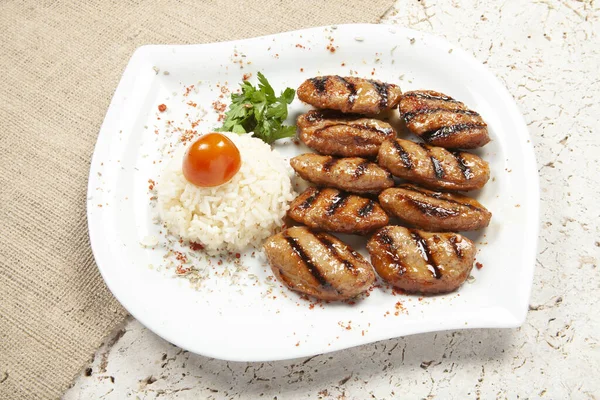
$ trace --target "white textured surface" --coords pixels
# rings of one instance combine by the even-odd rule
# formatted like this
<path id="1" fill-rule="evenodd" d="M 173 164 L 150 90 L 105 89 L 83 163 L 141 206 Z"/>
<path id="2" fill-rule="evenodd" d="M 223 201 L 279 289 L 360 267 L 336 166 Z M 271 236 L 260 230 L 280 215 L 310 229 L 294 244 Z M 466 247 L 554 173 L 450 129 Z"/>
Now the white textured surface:
<path id="1" fill-rule="evenodd" d="M 600 285 L 597 268 L 600 255 L 599 213 L 597 203 L 600 196 L 600 140 L 597 134 L 600 107 L 597 102 L 600 86 L 598 75 L 600 43 L 598 39 L 600 8 L 593 0 L 542 0 L 528 4 L 519 0 L 447 1 L 435 6 L 433 1 L 400 0 L 383 21 L 440 35 L 472 52 L 502 80 L 516 99 L 528 123 L 535 145 L 540 173 L 542 204 L 540 247 L 529 315 L 524 326 L 516 330 L 477 330 L 420 335 L 391 340 L 307 359 L 268 363 L 228 363 L 191 354 L 173 346 L 154 335 L 135 321 L 130 321 L 99 350 L 93 362 L 65 395 L 65 399 L 180 398 L 378 398 L 483 398 L 597 398 L 600 388 L 596 373 L 600 367 L 598 290 Z"/>

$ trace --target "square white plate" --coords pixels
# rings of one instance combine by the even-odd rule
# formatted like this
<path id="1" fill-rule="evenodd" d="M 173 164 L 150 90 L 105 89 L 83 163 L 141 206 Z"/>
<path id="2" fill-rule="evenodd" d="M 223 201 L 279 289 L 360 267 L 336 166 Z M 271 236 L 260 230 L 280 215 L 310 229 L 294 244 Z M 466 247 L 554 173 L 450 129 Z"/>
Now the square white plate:
<path id="1" fill-rule="evenodd" d="M 276 360 L 312 355 L 399 336 L 431 331 L 470 328 L 506 328 L 519 326 L 525 320 L 533 275 L 538 235 L 539 187 L 533 148 L 523 119 L 509 93 L 484 66 L 460 49 L 442 39 L 416 31 L 383 25 L 345 25 L 310 29 L 239 41 L 185 46 L 143 46 L 134 53 L 116 91 L 99 135 L 91 166 L 88 191 L 88 216 L 91 244 L 100 271 L 112 293 L 134 317 L 166 340 L 196 353 L 227 360 L 244 361 Z M 269 295 L 264 285 L 254 285 L 247 275 L 253 274 L 263 283 L 271 273 L 263 262 L 244 253 L 241 260 L 248 269 L 235 278 L 211 276 L 198 291 L 190 287 L 188 280 L 173 276 L 173 270 L 161 270 L 166 250 L 161 244 L 152 249 L 139 245 L 149 235 L 159 235 L 160 226 L 153 222 L 154 211 L 148 188 L 148 179 L 157 180 L 161 171 L 160 148 L 174 138 L 167 135 L 169 119 L 180 125 L 197 115 L 203 118 L 196 129 L 206 133 L 219 125 L 212 104 L 215 100 L 229 104 L 229 94 L 220 98 L 222 85 L 235 90 L 243 75 L 251 73 L 254 84 L 257 70 L 263 72 L 278 92 L 286 87 L 296 88 L 307 78 L 324 74 L 354 75 L 375 78 L 400 85 L 403 90 L 424 89 L 438 90 L 462 101 L 481 114 L 488 123 L 492 142 L 476 152 L 490 163 L 492 178 L 476 196 L 494 215 L 490 226 L 482 232 L 471 236 L 478 245 L 477 261 L 485 267 L 473 270 L 474 282 L 464 284 L 457 293 L 421 299 L 417 296 L 395 295 L 388 290 L 377 289 L 357 304 L 326 304 L 312 308 L 295 293 L 278 288 Z M 275 147 L 288 158 L 303 150 L 289 142 Z M 309 108 L 296 99 L 290 108 L 290 121 Z M 158 113 L 157 106 L 163 103 L 169 107 L 165 113 Z M 185 87 L 195 86 L 186 97 Z"/>

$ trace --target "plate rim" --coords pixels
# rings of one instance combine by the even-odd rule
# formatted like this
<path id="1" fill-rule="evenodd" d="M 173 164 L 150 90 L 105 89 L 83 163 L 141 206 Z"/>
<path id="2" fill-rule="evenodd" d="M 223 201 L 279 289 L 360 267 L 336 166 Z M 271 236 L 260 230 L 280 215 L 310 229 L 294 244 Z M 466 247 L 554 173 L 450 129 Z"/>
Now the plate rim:
<path id="1" fill-rule="evenodd" d="M 123 105 L 129 88 L 133 83 L 137 66 L 143 62 L 144 58 L 158 50 L 177 48 L 193 50 L 216 45 L 238 44 L 259 39 L 273 38 L 281 35 L 343 27 L 355 29 L 357 33 L 364 29 L 380 29 L 393 30 L 399 33 L 418 35 L 445 45 L 462 54 L 462 59 L 469 63 L 470 67 L 480 71 L 502 96 L 502 101 L 516 118 L 515 123 L 522 127 L 529 144 L 520 146 L 524 165 L 531 184 L 527 189 L 532 209 L 526 217 L 534 227 L 535 237 L 531 237 L 531 247 L 524 249 L 523 262 L 527 268 L 526 280 L 527 301 L 517 314 L 506 308 L 500 308 L 508 313 L 505 319 L 496 324 L 484 322 L 480 323 L 472 322 L 465 326 L 462 322 L 446 323 L 438 328 L 420 329 L 397 337 L 429 332 L 487 328 L 493 329 L 502 328 L 517 328 L 525 322 L 531 297 L 539 242 L 540 222 L 540 197 L 539 176 L 532 138 L 525 120 L 514 98 L 492 71 L 459 46 L 442 37 L 429 33 L 389 24 L 358 24 L 329 25 L 289 31 L 243 39 L 196 44 L 160 45 L 152 44 L 140 46 L 135 50 L 126 66 L 112 98 L 99 131 L 90 164 L 90 170 L 88 178 L 87 199 L 94 195 L 98 160 L 104 148 L 110 145 L 111 137 L 107 132 L 118 123 L 119 108 Z M 104 256 L 100 248 L 102 240 L 95 235 L 103 229 L 92 213 L 97 211 L 88 200 L 86 213 L 91 249 L 99 271 L 106 285 L 116 299 L 131 315 L 150 330 L 171 343 L 198 354 L 229 361 L 276 361 L 332 352 L 361 345 L 351 346 L 344 345 L 331 347 L 322 352 L 309 351 L 303 356 L 290 356 L 260 358 L 254 357 L 226 357 L 206 349 L 200 351 L 178 341 L 160 327 L 148 325 L 145 317 L 132 309 L 131 304 L 124 304 L 121 297 L 113 288 L 111 277 L 106 274 L 106 270 L 102 267 Z M 389 339 L 373 334 L 371 343 Z M 486 309 L 482 309 L 477 312 L 481 313 Z"/>

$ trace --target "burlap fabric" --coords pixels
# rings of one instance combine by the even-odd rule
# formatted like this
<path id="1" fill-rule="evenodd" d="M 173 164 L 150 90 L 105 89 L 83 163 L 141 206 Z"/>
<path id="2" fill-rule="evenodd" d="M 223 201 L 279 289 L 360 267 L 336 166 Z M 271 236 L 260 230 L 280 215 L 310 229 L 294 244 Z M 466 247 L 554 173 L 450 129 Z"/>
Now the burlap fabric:
<path id="1" fill-rule="evenodd" d="M 25 398 L 42 399 L 59 397 L 108 333 L 126 316 L 126 312 L 109 293 L 98 272 L 89 246 L 86 217 L 86 187 L 90 160 L 98 132 L 113 93 L 129 58 L 136 47 L 146 44 L 200 43 L 235 39 L 327 24 L 358 22 L 377 22 L 391 4 L 391 0 L 309 1 L 174 1 L 19 1 L 5 0 L 0 3 L 0 383 L 0 399 Z"/>

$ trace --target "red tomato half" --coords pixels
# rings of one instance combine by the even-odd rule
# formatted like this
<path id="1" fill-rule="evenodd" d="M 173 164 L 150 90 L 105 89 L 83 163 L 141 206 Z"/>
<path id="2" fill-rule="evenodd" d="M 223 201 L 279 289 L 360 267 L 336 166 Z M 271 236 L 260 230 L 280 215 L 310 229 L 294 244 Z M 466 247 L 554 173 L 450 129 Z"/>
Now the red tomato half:
<path id="1" fill-rule="evenodd" d="M 200 187 L 212 187 L 221 185 L 231 180 L 241 167 L 241 157 L 238 149 L 230 139 L 219 133 L 210 133 L 202 136 L 189 147 L 184 156 L 182 170 L 185 177 L 190 183 Z"/>

